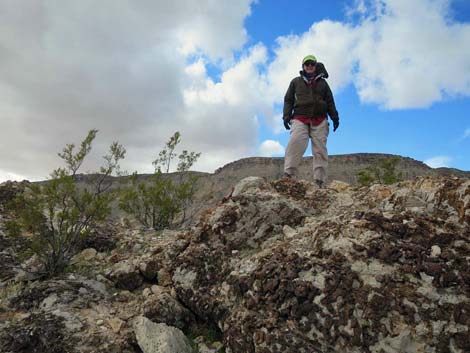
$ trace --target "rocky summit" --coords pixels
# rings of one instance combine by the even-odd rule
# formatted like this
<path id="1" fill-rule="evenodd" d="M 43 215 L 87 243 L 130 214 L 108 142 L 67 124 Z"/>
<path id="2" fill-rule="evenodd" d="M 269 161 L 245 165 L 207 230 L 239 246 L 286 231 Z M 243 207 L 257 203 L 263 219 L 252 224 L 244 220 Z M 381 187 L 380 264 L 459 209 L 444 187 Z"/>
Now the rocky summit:
<path id="1" fill-rule="evenodd" d="M 127 222 L 114 226 L 115 247 L 104 251 L 85 249 L 73 261 L 71 272 L 62 277 L 43 281 L 27 279 L 19 273 L 5 277 L 0 288 L 0 352 L 113 352 L 176 353 L 193 352 L 216 353 L 310 353 L 331 352 L 470 353 L 470 179 L 454 177 L 422 177 L 387 186 L 377 184 L 370 187 L 357 188 L 335 180 L 324 190 L 307 181 L 287 179 L 269 181 L 259 177 L 248 177 L 239 182 L 216 206 L 203 212 L 198 222 L 189 229 L 156 233 Z M 4 239 L 3 226 L 0 222 L 0 237 Z M 14 252 L 5 245 L 2 253 Z M 23 267 L 34 261 L 29 259 Z"/>

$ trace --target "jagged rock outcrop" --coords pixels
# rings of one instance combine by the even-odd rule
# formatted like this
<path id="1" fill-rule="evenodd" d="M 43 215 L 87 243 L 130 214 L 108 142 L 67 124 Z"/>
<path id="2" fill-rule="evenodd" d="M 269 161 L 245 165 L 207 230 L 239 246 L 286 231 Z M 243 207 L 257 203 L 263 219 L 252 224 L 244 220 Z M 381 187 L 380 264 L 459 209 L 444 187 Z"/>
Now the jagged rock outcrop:
<path id="1" fill-rule="evenodd" d="M 286 179 L 270 181 L 257 177 L 248 177 L 229 189 L 218 206 L 204 211 L 197 225 L 180 232 L 156 232 L 134 228 L 116 227 L 117 247 L 106 252 L 87 250 L 77 257 L 76 269 L 82 273 L 44 281 L 14 282 L 0 290 L 0 352 L 30 352 L 33 346 L 36 352 L 115 352 L 140 353 L 153 338 L 135 322 L 168 325 L 181 329 L 185 334 L 199 337 L 192 342 L 202 351 L 220 352 L 222 343 L 226 353 L 381 352 L 421 353 L 470 352 L 470 180 L 451 177 L 423 177 L 389 186 L 378 185 L 357 189 L 343 182 L 334 181 L 325 189 L 318 189 L 310 182 Z"/>
<path id="2" fill-rule="evenodd" d="M 224 203 L 208 214 L 189 235 L 190 243 L 173 263 L 173 281 L 179 299 L 200 317 L 217 323 L 224 336 L 227 352 L 378 352 L 467 352 L 470 348 L 470 245 L 470 180 L 422 178 L 390 187 L 376 186 L 355 191 L 342 185 L 325 190 L 314 189 L 311 183 L 287 180 L 269 183 L 253 178 L 245 181 Z"/>

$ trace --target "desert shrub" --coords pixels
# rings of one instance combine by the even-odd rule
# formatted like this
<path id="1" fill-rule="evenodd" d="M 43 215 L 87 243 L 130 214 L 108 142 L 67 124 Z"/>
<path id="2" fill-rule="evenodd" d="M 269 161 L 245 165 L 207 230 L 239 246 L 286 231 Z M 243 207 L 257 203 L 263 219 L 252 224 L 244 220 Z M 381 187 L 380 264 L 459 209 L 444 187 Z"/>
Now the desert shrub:
<path id="1" fill-rule="evenodd" d="M 45 276 L 52 276 L 62 272 L 79 249 L 79 243 L 92 234 L 97 228 L 109 215 L 111 211 L 110 203 L 114 196 L 110 190 L 111 182 L 109 177 L 114 173 L 119 171 L 119 161 L 124 158 L 125 150 L 117 141 L 110 145 L 109 153 L 103 157 L 105 162 L 98 172 L 85 178 L 84 187 L 77 184 L 78 172 L 86 157 L 90 153 L 92 143 L 96 136 L 98 130 L 90 130 L 87 136 L 81 143 L 80 148 L 75 152 L 75 144 L 68 144 L 59 155 L 65 163 L 65 167 L 54 170 L 51 174 L 51 178 L 45 182 L 31 184 L 25 192 L 17 196 L 12 205 L 15 216 L 14 221 L 10 222 L 9 227 L 13 237 L 20 232 L 28 232 L 31 238 L 30 247 L 43 266 Z"/>
<path id="2" fill-rule="evenodd" d="M 358 183 L 362 186 L 368 186 L 374 183 L 379 183 L 389 185 L 398 182 L 402 180 L 402 173 L 397 170 L 397 166 L 399 162 L 400 158 L 395 156 L 383 160 L 379 163 L 375 165 L 370 166 L 362 170 L 357 173 L 357 179 Z"/>
<path id="3" fill-rule="evenodd" d="M 175 150 L 180 141 L 180 133 L 176 132 L 169 140 L 166 144 L 164 149 L 160 152 L 158 158 L 153 162 L 154 168 L 154 173 L 148 181 L 139 183 L 137 174 L 135 172 L 130 178 L 131 187 L 123 189 L 121 192 L 119 205 L 121 209 L 128 213 L 133 215 L 141 224 L 159 230 L 176 226 L 184 222 L 186 218 L 186 213 L 192 202 L 193 196 L 196 190 L 195 185 L 197 178 L 187 173 L 200 156 L 200 153 L 190 152 L 184 150 L 178 157 L 177 173 L 179 171 L 178 177 L 174 179 L 169 177 L 168 173 L 172 162 L 177 156 Z"/>

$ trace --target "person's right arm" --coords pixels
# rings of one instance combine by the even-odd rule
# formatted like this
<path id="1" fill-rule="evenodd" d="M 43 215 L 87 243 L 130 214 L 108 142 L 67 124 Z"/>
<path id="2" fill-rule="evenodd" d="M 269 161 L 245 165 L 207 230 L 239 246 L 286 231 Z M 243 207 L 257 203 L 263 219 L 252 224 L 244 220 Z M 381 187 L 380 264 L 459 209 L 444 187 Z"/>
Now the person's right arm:
<path id="1" fill-rule="evenodd" d="M 283 120 L 289 119 L 292 117 L 292 113 L 295 101 L 295 89 L 294 80 L 292 80 L 285 95 L 284 100 L 283 116 Z"/>

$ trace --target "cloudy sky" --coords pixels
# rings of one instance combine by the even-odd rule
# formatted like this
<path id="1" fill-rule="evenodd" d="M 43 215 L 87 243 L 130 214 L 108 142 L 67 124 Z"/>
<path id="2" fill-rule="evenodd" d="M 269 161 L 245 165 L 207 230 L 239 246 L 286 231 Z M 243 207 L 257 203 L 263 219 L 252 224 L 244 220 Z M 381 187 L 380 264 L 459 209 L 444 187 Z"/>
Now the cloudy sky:
<path id="1" fill-rule="evenodd" d="M 182 132 L 182 148 L 203 153 L 195 169 L 209 172 L 239 158 L 254 156 L 282 156 L 289 137 L 281 122 L 283 97 L 291 79 L 298 74 L 302 57 L 311 53 L 324 63 L 330 74 L 328 81 L 334 93 L 341 124 L 337 132 L 329 134 L 329 154 L 365 152 L 393 153 L 421 160 L 434 167 L 447 166 L 470 171 L 470 0 L 361 0 L 357 1 L 269 0 L 164 0 L 38 0 L 34 1 L 0 0 L 0 179 L 44 179 L 62 163 L 57 155 L 67 143 L 79 143 L 91 128 L 99 129 L 89 161 L 82 172 L 95 170 L 112 141 L 122 143 L 128 152 L 122 167 L 130 172 L 148 173 L 153 171 L 152 162 L 174 131 Z"/>

